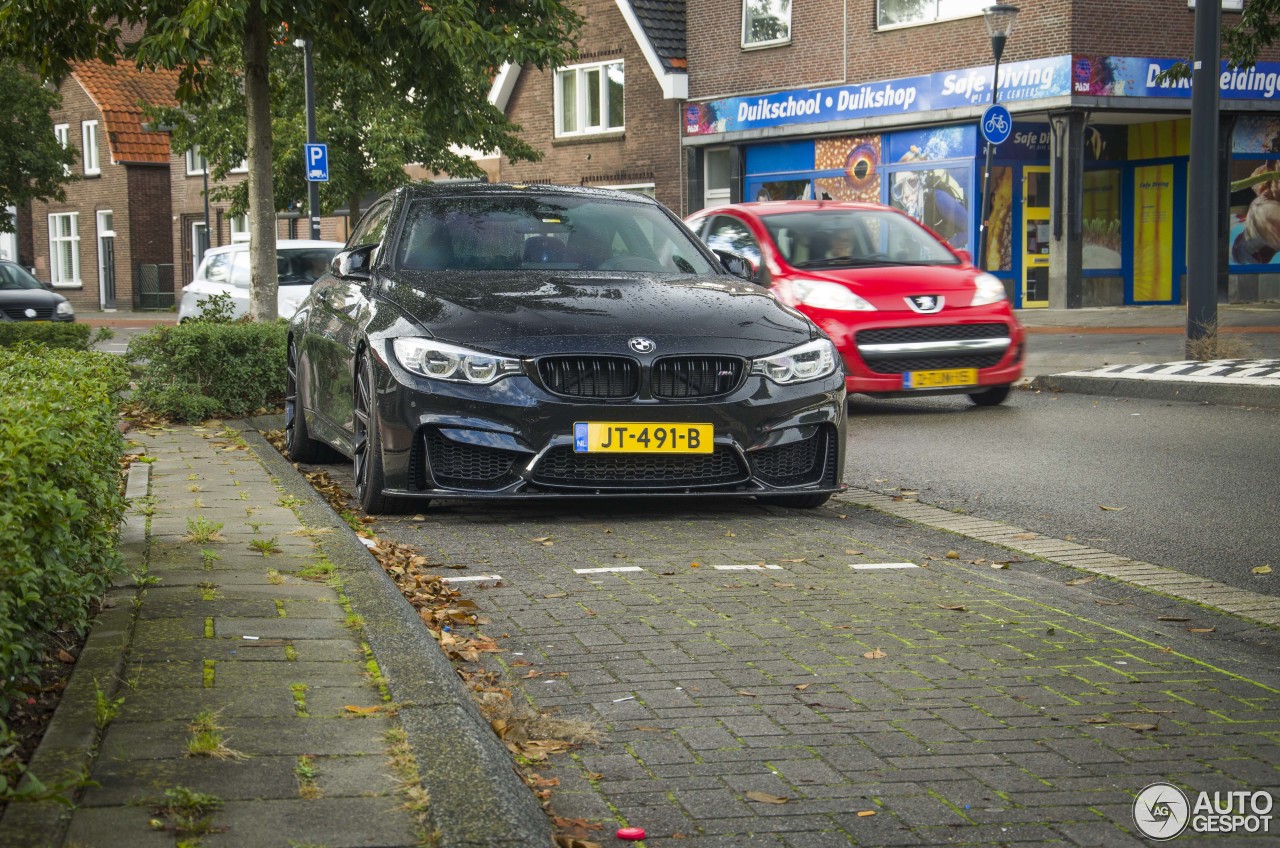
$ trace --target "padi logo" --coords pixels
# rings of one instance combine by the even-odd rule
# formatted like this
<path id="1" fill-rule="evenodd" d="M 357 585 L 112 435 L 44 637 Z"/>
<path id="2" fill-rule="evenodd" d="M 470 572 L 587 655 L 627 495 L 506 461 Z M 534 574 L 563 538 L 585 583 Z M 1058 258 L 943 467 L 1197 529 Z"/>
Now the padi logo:
<path id="1" fill-rule="evenodd" d="M 1199 792 L 1192 803 L 1184 792 L 1171 784 L 1161 782 L 1147 786 L 1134 798 L 1133 815 L 1135 823 L 1144 836 L 1159 841 L 1173 839 L 1188 829 L 1197 834 L 1270 833 L 1274 800 L 1269 792 L 1240 790 L 1223 792 Z"/>

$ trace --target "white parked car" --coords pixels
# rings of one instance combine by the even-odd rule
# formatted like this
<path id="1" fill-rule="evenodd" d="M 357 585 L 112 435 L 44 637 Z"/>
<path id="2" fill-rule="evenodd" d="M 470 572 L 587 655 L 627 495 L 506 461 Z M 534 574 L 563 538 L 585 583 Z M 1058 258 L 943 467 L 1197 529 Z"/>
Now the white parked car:
<path id="1" fill-rule="evenodd" d="M 246 241 L 207 249 L 193 279 L 184 289 L 179 307 L 179 321 L 199 317 L 201 301 L 215 294 L 225 294 L 231 296 L 234 318 L 248 314 L 250 286 L 249 246 Z M 314 281 L 328 270 L 332 257 L 345 246 L 335 241 L 285 239 L 277 241 L 278 292 L 277 308 L 279 317 L 290 319 L 308 294 Z"/>

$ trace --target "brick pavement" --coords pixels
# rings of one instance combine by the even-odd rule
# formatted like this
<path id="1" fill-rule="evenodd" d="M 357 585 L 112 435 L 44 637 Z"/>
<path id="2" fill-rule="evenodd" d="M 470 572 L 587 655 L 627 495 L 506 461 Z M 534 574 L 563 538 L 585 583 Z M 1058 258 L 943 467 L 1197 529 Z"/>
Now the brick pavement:
<path id="1" fill-rule="evenodd" d="M 489 665 L 538 708 L 593 721 L 606 739 L 538 772 L 561 780 L 550 802 L 559 815 L 645 827 L 652 846 L 1012 844 L 1139 845 L 1131 815 L 1132 798 L 1144 785 L 1164 779 L 1194 790 L 1273 789 L 1280 784 L 1280 688 L 1274 631 L 1104 579 L 1085 585 L 1065 585 L 1080 575 L 977 540 L 961 538 L 846 503 L 807 513 L 751 505 L 647 502 L 498 506 L 448 505 L 420 517 L 380 522 L 379 533 L 416 545 L 438 563 L 503 576 L 500 585 L 468 588 L 507 650 Z M 854 570 L 851 564 L 920 563 L 924 568 Z M 789 799 L 782 805 L 751 800 L 752 791 Z M 761 562 L 776 570 L 716 570 Z M 577 573 L 621 566 L 641 571 Z"/>

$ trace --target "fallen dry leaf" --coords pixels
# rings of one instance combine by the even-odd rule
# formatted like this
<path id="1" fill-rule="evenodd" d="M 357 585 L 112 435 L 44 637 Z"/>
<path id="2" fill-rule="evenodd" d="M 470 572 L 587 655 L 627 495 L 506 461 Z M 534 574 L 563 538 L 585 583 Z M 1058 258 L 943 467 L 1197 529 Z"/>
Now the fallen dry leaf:
<path id="1" fill-rule="evenodd" d="M 549 541 L 551 541 L 553 537 L 549 536 L 544 536 L 540 537 L 536 537 L 529 540 L 536 543 L 543 543 Z"/>
<path id="2" fill-rule="evenodd" d="M 1186 631 L 1193 633 L 1211 633 L 1216 631 L 1216 627 L 1188 627 Z"/>
<path id="3" fill-rule="evenodd" d="M 1122 511 L 1126 508 L 1121 506 L 1121 507 L 1102 505 L 1100 504 L 1099 506 L 1101 510 L 1108 511 Z"/>
<path id="4" fill-rule="evenodd" d="M 813 684 L 807 683 L 803 684 L 795 685 L 795 689 L 799 691 L 804 691 Z"/>
<path id="5" fill-rule="evenodd" d="M 58 660 L 65 664 L 73 664 L 77 661 L 74 656 L 64 649 L 59 649 L 56 656 Z"/>
<path id="6" fill-rule="evenodd" d="M 788 803 L 789 798 L 777 796 L 764 792 L 753 790 L 745 793 L 746 798 L 757 802 L 771 804 L 779 805 Z"/>
<path id="7" fill-rule="evenodd" d="M 556 592 L 554 593 L 549 593 L 542 596 L 545 599 L 563 598 L 568 596 L 568 592 Z"/>
<path id="8" fill-rule="evenodd" d="M 1009 562 L 994 562 L 990 564 L 991 569 L 1002 570 L 1008 569 Z"/>
<path id="9" fill-rule="evenodd" d="M 347 705 L 343 708 L 349 712 L 359 715 L 371 715 L 376 714 L 382 710 L 382 706 L 367 706 Z"/>
<path id="10" fill-rule="evenodd" d="M 1151 723 L 1123 723 L 1122 726 L 1137 732 L 1147 732 L 1156 731 L 1159 729 L 1157 724 Z"/>
<path id="11" fill-rule="evenodd" d="M 936 606 L 941 609 L 953 611 L 967 611 L 967 608 L 962 604 L 949 604 L 937 603 Z"/>
<path id="12" fill-rule="evenodd" d="M 736 533 L 732 531 L 726 531 L 724 534 L 725 537 L 729 537 L 730 538 L 736 537 Z"/>
<path id="13" fill-rule="evenodd" d="M 793 558 L 791 559 L 780 559 L 779 562 L 784 563 L 803 563 L 807 561 L 806 558 Z"/>
<path id="14" fill-rule="evenodd" d="M 1121 601 L 1099 599 L 1095 599 L 1094 602 L 1096 605 L 1117 606 L 1121 605 L 1125 605 L 1125 602 Z"/>
<path id="15" fill-rule="evenodd" d="M 956 551 L 952 550 L 946 553 L 945 556 L 947 559 L 951 559 L 955 560 L 960 558 L 960 554 Z"/>
<path id="16" fill-rule="evenodd" d="M 868 810 L 860 811 L 857 814 L 858 817 L 868 817 L 876 815 L 876 811 Z"/>
<path id="17" fill-rule="evenodd" d="M 1106 724 L 1110 723 L 1109 717 L 1097 716 L 1095 717 L 1089 717 L 1084 719 L 1084 723 L 1089 724 Z"/>
<path id="18" fill-rule="evenodd" d="M 1095 581 L 1097 579 L 1096 575 L 1087 577 L 1079 578 L 1067 581 L 1065 585 L 1072 586 L 1084 585 Z"/>
<path id="19" fill-rule="evenodd" d="M 1256 575 L 1266 575 L 1271 574 L 1273 570 L 1269 564 L 1265 564 L 1252 569 L 1252 573 Z"/>
<path id="20" fill-rule="evenodd" d="M 880 659 L 887 658 L 888 654 L 879 648 L 869 652 L 865 652 L 862 656 L 868 659 Z"/>
<path id="21" fill-rule="evenodd" d="M 652 726 L 638 725 L 633 727 L 634 730 L 642 732 L 666 732 L 663 728 Z"/>
<path id="22" fill-rule="evenodd" d="M 738 695 L 746 697 L 756 697 L 755 693 L 745 690 L 738 690 L 737 693 Z"/>
<path id="23" fill-rule="evenodd" d="M 1161 621 L 1184 622 L 1190 621 L 1191 619 L 1187 617 L 1175 616 L 1159 616 L 1157 620 Z"/>
<path id="24" fill-rule="evenodd" d="M 690 567 L 693 568 L 700 568 L 701 564 L 695 561 L 690 563 Z"/>
<path id="25" fill-rule="evenodd" d="M 859 556 L 863 554 L 863 552 L 859 550 L 851 549 L 846 549 L 844 554 L 848 555 Z"/>

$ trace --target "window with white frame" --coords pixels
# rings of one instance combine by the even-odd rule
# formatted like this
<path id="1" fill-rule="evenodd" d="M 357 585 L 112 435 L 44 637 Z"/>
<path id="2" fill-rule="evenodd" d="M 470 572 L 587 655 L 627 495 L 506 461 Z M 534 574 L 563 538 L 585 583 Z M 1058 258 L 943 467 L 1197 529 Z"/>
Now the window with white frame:
<path id="1" fill-rule="evenodd" d="M 555 75 L 555 124 L 558 137 L 621 131 L 624 126 L 624 62 L 614 61 L 559 69 Z"/>
<path id="2" fill-rule="evenodd" d="M 240 164 L 234 168 L 230 169 L 230 173 L 248 173 L 248 166 L 247 159 L 245 159 L 240 162 Z"/>
<path id="3" fill-rule="evenodd" d="M 743 0 L 742 47 L 773 46 L 790 42 L 790 22 L 791 0 Z"/>
<path id="4" fill-rule="evenodd" d="M 52 214 L 48 215 L 50 258 L 50 281 L 53 286 L 71 287 L 80 285 L 79 256 L 78 212 Z"/>
<path id="5" fill-rule="evenodd" d="M 69 124 L 55 124 L 54 129 L 55 138 L 64 149 L 69 147 Z M 64 165 L 64 174 L 71 175 L 71 169 L 69 165 Z"/>
<path id="6" fill-rule="evenodd" d="M 250 240 L 247 214 L 236 216 L 229 218 L 230 236 L 231 242 L 246 242 Z"/>
<path id="7" fill-rule="evenodd" d="M 656 199 L 655 183 L 638 183 L 636 184 L 610 185 L 601 187 L 626 193 L 642 195 L 647 197 Z"/>
<path id="8" fill-rule="evenodd" d="M 704 209 L 730 204 L 731 200 L 731 163 L 730 150 L 727 148 L 707 149 L 704 156 Z"/>
<path id="9" fill-rule="evenodd" d="M 201 175 L 207 172 L 207 163 L 202 155 L 198 146 L 194 146 L 186 151 L 186 173 L 189 175 Z"/>
<path id="10" fill-rule="evenodd" d="M 83 171 L 85 175 L 96 175 L 101 173 L 99 158 L 98 133 L 98 121 L 82 121 L 82 153 Z"/>
<path id="11" fill-rule="evenodd" d="M 992 5 L 991 0 L 878 0 L 877 27 L 882 28 L 929 23 L 966 17 L 980 15 L 986 7 Z"/>

